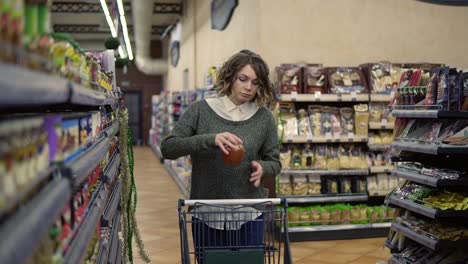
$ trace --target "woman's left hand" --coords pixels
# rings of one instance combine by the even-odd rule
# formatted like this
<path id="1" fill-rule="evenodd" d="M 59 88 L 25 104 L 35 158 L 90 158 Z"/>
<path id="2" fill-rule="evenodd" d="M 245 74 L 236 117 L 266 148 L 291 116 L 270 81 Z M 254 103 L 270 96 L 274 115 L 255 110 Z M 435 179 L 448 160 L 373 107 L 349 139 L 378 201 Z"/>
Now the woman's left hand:
<path id="1" fill-rule="evenodd" d="M 261 164 L 256 161 L 252 161 L 251 163 L 252 171 L 251 175 L 250 182 L 253 182 L 254 185 L 257 189 L 260 185 L 262 176 L 263 176 L 263 168 Z"/>

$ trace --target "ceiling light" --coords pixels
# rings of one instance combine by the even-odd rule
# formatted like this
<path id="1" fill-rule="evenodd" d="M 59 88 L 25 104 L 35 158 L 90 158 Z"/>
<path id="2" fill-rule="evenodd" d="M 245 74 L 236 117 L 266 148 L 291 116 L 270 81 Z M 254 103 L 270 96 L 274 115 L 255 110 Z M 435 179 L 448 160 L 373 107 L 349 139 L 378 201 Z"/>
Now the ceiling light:
<path id="1" fill-rule="evenodd" d="M 107 6 L 107 4 L 105 0 L 100 0 L 103 11 L 105 15 L 106 20 L 111 31 L 111 33 L 113 37 L 117 37 L 117 33 L 115 28 Z"/>

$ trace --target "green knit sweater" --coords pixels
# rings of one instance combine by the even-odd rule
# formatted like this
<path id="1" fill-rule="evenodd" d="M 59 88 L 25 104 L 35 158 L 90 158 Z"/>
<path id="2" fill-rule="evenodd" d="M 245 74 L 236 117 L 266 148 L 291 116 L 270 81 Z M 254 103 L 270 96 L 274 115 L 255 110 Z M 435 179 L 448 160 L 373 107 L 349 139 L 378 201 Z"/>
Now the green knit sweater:
<path id="1" fill-rule="evenodd" d="M 231 121 L 218 116 L 205 100 L 201 100 L 192 104 L 177 122 L 171 134 L 162 141 L 161 150 L 165 159 L 175 159 L 182 156 L 190 155 L 192 160 L 191 199 L 231 199 L 264 198 L 263 187 L 257 188 L 249 181 L 251 172 L 251 161 L 258 161 L 263 167 L 263 177 L 273 177 L 280 173 L 281 165 L 279 158 L 278 137 L 274 118 L 270 110 L 261 106 L 252 117 L 244 121 Z M 230 132 L 242 139 L 245 152 L 244 159 L 240 165 L 228 165 L 224 163 L 222 151 L 215 144 L 215 135 L 224 132 Z"/>

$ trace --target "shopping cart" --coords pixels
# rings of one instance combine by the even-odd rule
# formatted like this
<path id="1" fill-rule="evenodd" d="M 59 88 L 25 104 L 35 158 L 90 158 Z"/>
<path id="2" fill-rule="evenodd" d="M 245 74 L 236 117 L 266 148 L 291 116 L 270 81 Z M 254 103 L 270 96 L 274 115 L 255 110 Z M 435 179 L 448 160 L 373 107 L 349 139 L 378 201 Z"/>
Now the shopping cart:
<path id="1" fill-rule="evenodd" d="M 287 204 L 286 199 L 275 198 L 273 199 L 243 199 L 221 200 L 180 200 L 178 205 L 182 264 L 213 264 L 266 263 L 270 264 L 277 263 L 292 264 L 288 235 Z"/>

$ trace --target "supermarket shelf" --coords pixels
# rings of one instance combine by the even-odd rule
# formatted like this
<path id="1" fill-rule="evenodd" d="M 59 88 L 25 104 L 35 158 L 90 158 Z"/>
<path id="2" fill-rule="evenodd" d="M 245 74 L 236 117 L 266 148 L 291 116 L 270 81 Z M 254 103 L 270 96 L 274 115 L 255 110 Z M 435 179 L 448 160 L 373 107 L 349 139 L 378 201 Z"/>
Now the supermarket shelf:
<path id="1" fill-rule="evenodd" d="M 24 263 L 34 252 L 44 235 L 49 232 L 51 225 L 56 221 L 66 204 L 70 201 L 71 195 L 71 191 L 69 181 L 65 179 L 59 179 L 51 182 L 43 189 L 28 203 L 24 207 L 20 207 L 15 215 L 3 222 L 0 228 L 0 234 L 4 239 L 1 244 L 0 249 L 0 263 Z"/>
<path id="2" fill-rule="evenodd" d="M 334 175 L 338 176 L 355 175 L 369 175 L 369 170 L 367 169 L 355 170 L 299 170 L 287 169 L 283 169 L 280 174 L 297 175 L 302 175 L 306 174 L 307 175 L 328 175 L 332 176 Z"/>
<path id="3" fill-rule="evenodd" d="M 164 160 L 164 158 L 162 154 L 159 146 L 152 144 L 150 144 L 151 149 L 152 149 L 155 154 L 159 159 L 162 163 Z"/>
<path id="4" fill-rule="evenodd" d="M 70 161 L 65 163 L 62 169 L 62 174 L 67 177 L 71 178 L 74 187 L 79 186 L 94 169 L 98 166 L 100 162 L 104 157 L 109 148 L 109 138 L 103 137 L 82 153 L 76 158 Z"/>
<path id="5" fill-rule="evenodd" d="M 43 73 L 27 69 L 23 67 L 1 63 L 0 64 L 0 85 L 1 89 L 0 104 L 0 108 L 30 106 L 41 106 L 49 104 L 59 104 L 68 102 L 71 87 L 70 86 L 68 80 Z"/>
<path id="6" fill-rule="evenodd" d="M 119 121 L 117 120 L 115 120 L 111 126 L 107 128 L 103 131 L 108 138 L 113 138 L 119 131 Z"/>
<path id="7" fill-rule="evenodd" d="M 289 238 L 291 242 L 306 241 L 331 240 L 351 239 L 362 238 L 385 237 L 387 236 L 391 223 L 374 223 L 372 224 L 358 224 L 336 225 L 309 226 L 297 227 L 288 227 Z M 283 230 L 281 234 L 285 234 Z"/>
<path id="8" fill-rule="evenodd" d="M 468 248 L 468 240 L 451 241 L 445 240 L 434 240 L 430 238 L 416 232 L 411 229 L 404 226 L 396 222 L 392 222 L 391 229 L 402 234 L 406 237 L 412 240 L 433 250 L 438 250 L 442 248 L 449 248 L 453 247 Z"/>
<path id="9" fill-rule="evenodd" d="M 111 234 L 110 239 L 111 239 L 109 243 L 110 245 L 109 252 L 108 263 L 112 264 L 116 263 L 115 261 L 118 253 L 119 255 L 121 251 L 118 251 L 119 244 L 121 243 L 118 234 L 120 230 L 120 224 L 121 226 L 120 219 L 120 215 L 116 215 L 113 221 L 113 225 Z"/>
<path id="10" fill-rule="evenodd" d="M 90 203 L 87 210 L 88 210 L 87 216 L 84 221 L 81 225 L 75 232 L 77 232 L 66 253 L 64 257 L 64 263 L 80 263 L 85 253 L 89 243 L 98 225 L 103 209 L 105 202 L 107 199 L 107 191 L 102 184 L 96 191 L 96 197 L 94 201 L 90 201 Z"/>
<path id="11" fill-rule="evenodd" d="M 327 203 L 346 202 L 368 201 L 368 197 L 367 194 L 338 194 L 336 195 L 321 195 L 299 196 L 284 196 L 289 204 L 308 203 L 308 204 L 313 203 Z"/>
<path id="12" fill-rule="evenodd" d="M 117 254 L 115 260 L 115 262 L 113 263 L 119 264 L 121 263 L 122 253 L 121 255 L 123 243 L 122 240 L 119 239 L 119 242 L 117 250 Z"/>
<path id="13" fill-rule="evenodd" d="M 422 184 L 434 187 L 455 187 L 459 188 L 468 187 L 468 178 L 463 178 L 455 180 L 445 179 L 440 179 L 433 177 L 416 173 L 396 169 L 392 171 L 392 175 Z"/>
<path id="14" fill-rule="evenodd" d="M 101 225 L 105 227 L 109 225 L 110 220 L 114 218 L 115 215 L 118 210 L 119 205 L 121 196 L 120 197 L 121 191 L 121 182 L 119 181 L 115 186 L 107 204 L 105 208 L 105 210 L 102 217 Z"/>
<path id="15" fill-rule="evenodd" d="M 391 191 L 391 190 L 387 191 L 382 191 L 374 192 L 370 193 L 369 191 L 369 197 L 384 197 L 388 195 Z"/>
<path id="16" fill-rule="evenodd" d="M 103 173 L 103 180 L 104 182 L 113 183 L 116 176 L 117 178 L 120 165 L 121 160 L 120 157 L 120 153 L 115 153 L 113 156 L 112 160 L 109 163 Z"/>
<path id="17" fill-rule="evenodd" d="M 286 101 L 309 102 L 369 102 L 369 94 L 320 94 L 315 94 L 279 94 L 279 101 L 283 101 L 288 102 Z"/>
<path id="18" fill-rule="evenodd" d="M 102 238 L 100 242 L 99 253 L 96 259 L 96 263 L 99 264 L 107 264 L 109 252 L 108 247 L 108 241 L 104 242 L 103 243 Z"/>
<path id="19" fill-rule="evenodd" d="M 107 100 L 107 95 L 103 92 L 97 91 L 86 87 L 82 85 L 72 83 L 71 86 L 72 87 L 71 92 L 70 101 L 72 104 L 98 106 L 106 104 Z"/>
<path id="20" fill-rule="evenodd" d="M 369 129 L 387 129 L 389 130 L 394 129 L 394 123 L 375 122 L 370 122 L 369 125 Z"/>
<path id="21" fill-rule="evenodd" d="M 394 110 L 396 109 L 392 110 L 392 114 L 396 117 L 411 118 L 447 118 L 464 119 L 468 119 L 468 111 L 458 112 L 451 111 L 437 110 Z"/>
<path id="22" fill-rule="evenodd" d="M 31 181 L 29 181 L 27 186 L 21 190 L 18 191 L 13 199 L 7 201 L 7 205 L 3 208 L 0 208 L 0 217 L 1 217 L 6 213 L 10 211 L 21 203 L 22 200 L 26 198 L 29 193 L 40 183 L 50 176 L 50 175 L 58 168 L 54 166 L 50 166 L 47 170 L 42 172 L 38 173 L 37 177 Z"/>
<path id="23" fill-rule="evenodd" d="M 437 218 L 451 218 L 449 217 L 455 218 L 459 217 L 468 218 L 468 211 L 444 210 L 433 209 L 406 199 L 401 199 L 393 195 L 389 195 L 388 200 L 390 203 L 406 209 L 417 213 L 434 219 Z"/>
<path id="24" fill-rule="evenodd" d="M 182 181 L 179 177 L 176 172 L 169 163 L 165 163 L 164 166 L 169 174 L 174 180 L 176 182 L 185 198 L 187 198 L 190 196 L 189 192 Z"/>
<path id="25" fill-rule="evenodd" d="M 390 147 L 390 145 L 368 145 L 369 150 L 372 151 L 387 151 Z"/>
<path id="26" fill-rule="evenodd" d="M 390 94 L 370 94 L 370 101 L 373 102 L 390 102 L 392 98 L 392 95 Z"/>
<path id="27" fill-rule="evenodd" d="M 432 144 L 423 144 L 404 141 L 399 140 L 392 143 L 392 146 L 397 148 L 401 150 L 420 153 L 431 154 L 435 155 L 440 154 L 468 154 L 468 146 L 464 145 L 460 146 L 454 146 L 446 144 L 438 144 L 440 145 Z"/>
<path id="28" fill-rule="evenodd" d="M 394 168 L 394 166 L 373 166 L 371 167 L 370 168 L 370 173 L 374 173 L 372 174 L 379 173 L 390 173 Z"/>
<path id="29" fill-rule="evenodd" d="M 331 137 L 322 136 L 318 137 L 312 136 L 313 137 L 302 136 L 298 136 L 286 137 L 283 141 L 283 142 L 288 143 L 338 143 L 359 142 L 367 142 L 369 137 L 365 136 L 353 135 L 349 137 L 346 136 L 336 137 L 329 136 Z"/>
<path id="30" fill-rule="evenodd" d="M 39 106 L 69 103 L 79 105 L 95 106 L 115 103 L 118 100 L 109 96 L 106 93 L 88 88 L 82 85 L 74 83 L 64 78 L 14 65 L 0 63 L 0 71 L 2 74 L 0 77 L 0 87 L 2 87 L 2 95 L 0 99 L 0 108 L 29 106 Z"/>

